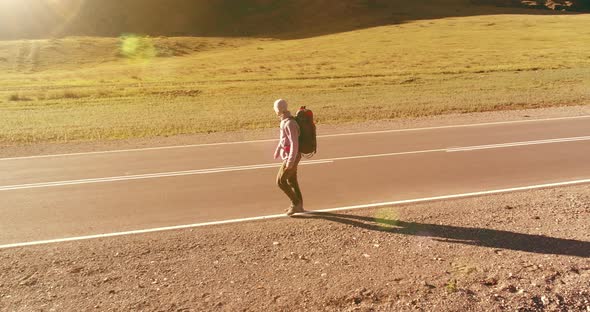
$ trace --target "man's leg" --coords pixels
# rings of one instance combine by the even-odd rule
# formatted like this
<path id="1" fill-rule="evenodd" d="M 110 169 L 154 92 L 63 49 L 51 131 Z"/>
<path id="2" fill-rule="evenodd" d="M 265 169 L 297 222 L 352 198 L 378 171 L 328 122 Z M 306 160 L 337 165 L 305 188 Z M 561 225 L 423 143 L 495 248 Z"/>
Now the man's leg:
<path id="1" fill-rule="evenodd" d="M 301 159 L 301 154 L 299 154 L 297 158 L 293 169 L 292 170 L 292 174 L 289 175 L 287 182 L 292 189 L 297 198 L 297 202 L 288 210 L 287 215 L 291 216 L 296 213 L 304 212 L 303 205 L 303 199 L 301 191 L 299 185 L 297 176 L 298 166 Z"/>
<path id="2" fill-rule="evenodd" d="M 299 204 L 301 209 L 303 208 L 303 199 L 301 190 L 298 182 L 298 178 L 297 174 L 298 170 L 298 166 L 301 159 L 301 155 L 299 155 L 296 161 L 293 174 L 288 177 L 287 182 L 289 185 L 293 190 L 298 199 L 297 204 Z"/>
<path id="3" fill-rule="evenodd" d="M 286 161 L 281 167 L 278 173 L 277 178 L 277 184 L 282 191 L 288 196 L 291 201 L 292 205 L 293 206 L 297 205 L 299 201 L 299 197 L 288 182 L 291 177 L 296 171 L 294 170 L 286 170 Z"/>
<path id="4" fill-rule="evenodd" d="M 287 181 L 290 187 L 293 189 L 294 193 L 298 199 L 298 203 L 302 203 L 303 201 L 302 193 L 299 185 L 297 176 L 297 172 L 295 172 Z"/>

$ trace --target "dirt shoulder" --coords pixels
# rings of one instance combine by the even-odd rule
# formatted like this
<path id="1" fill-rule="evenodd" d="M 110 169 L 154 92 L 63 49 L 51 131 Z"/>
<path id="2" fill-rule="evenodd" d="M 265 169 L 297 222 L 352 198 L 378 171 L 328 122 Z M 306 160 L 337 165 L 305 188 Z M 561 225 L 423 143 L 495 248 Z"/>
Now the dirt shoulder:
<path id="1" fill-rule="evenodd" d="M 184 135 L 143 139 L 113 140 L 90 142 L 48 143 L 0 146 L 0 158 L 39 155 L 129 149 L 152 147 L 198 144 L 266 139 L 272 139 L 278 136 L 276 128 L 259 130 L 224 133 L 217 133 L 194 135 Z M 590 115 L 590 105 L 582 105 L 580 106 L 570 106 L 522 110 L 515 110 L 475 113 L 457 114 L 451 114 L 419 118 L 399 119 L 351 124 L 318 125 L 318 135 L 396 129 L 401 129 L 477 123 L 532 119 L 553 118 Z"/>
<path id="2" fill-rule="evenodd" d="M 5 311 L 284 311 L 539 311 L 590 311 L 590 185 L 578 186 L 393 207 L 306 216 L 157 233 L 5 250 L 0 250 L 0 310 Z"/>

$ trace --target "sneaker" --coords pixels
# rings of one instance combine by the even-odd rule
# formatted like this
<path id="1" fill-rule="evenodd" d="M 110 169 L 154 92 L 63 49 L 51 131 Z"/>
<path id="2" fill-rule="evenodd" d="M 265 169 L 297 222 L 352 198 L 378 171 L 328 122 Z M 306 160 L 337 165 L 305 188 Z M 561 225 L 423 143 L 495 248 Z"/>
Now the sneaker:
<path id="1" fill-rule="evenodd" d="M 287 211 L 287 215 L 290 216 L 291 216 L 297 213 L 302 213 L 306 211 L 303 208 L 303 204 L 301 203 L 298 204 L 293 206 Z"/>

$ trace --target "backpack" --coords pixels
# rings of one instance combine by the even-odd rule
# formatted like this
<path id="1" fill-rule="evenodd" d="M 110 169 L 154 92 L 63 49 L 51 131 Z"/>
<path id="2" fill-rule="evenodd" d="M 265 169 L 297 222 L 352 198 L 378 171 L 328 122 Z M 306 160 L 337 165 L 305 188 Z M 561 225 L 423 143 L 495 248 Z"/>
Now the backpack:
<path id="1" fill-rule="evenodd" d="M 297 113 L 295 119 L 300 129 L 299 144 L 299 148 L 300 152 L 309 158 L 313 156 L 317 151 L 316 126 L 313 119 L 313 112 L 305 107 L 307 106 L 302 106 Z"/>

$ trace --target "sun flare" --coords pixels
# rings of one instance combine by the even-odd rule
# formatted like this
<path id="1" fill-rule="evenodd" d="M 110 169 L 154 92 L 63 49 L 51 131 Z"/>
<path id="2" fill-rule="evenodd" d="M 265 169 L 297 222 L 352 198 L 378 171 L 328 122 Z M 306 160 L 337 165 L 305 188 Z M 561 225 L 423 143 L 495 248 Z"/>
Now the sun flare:
<path id="1" fill-rule="evenodd" d="M 0 0 L 0 19 L 6 32 L 18 34 L 36 34 L 40 33 L 49 36 L 59 35 L 78 15 L 85 0 L 36 0 L 32 1 L 12 0 Z"/>

